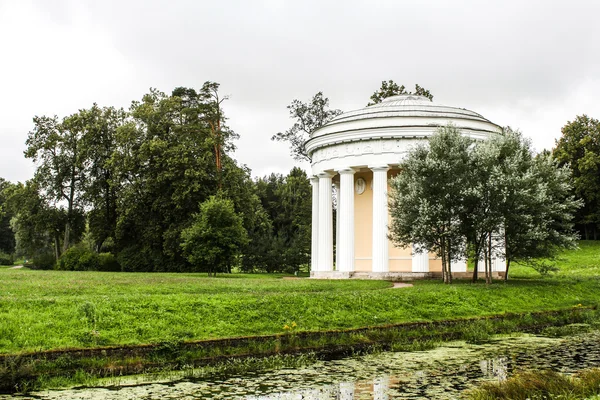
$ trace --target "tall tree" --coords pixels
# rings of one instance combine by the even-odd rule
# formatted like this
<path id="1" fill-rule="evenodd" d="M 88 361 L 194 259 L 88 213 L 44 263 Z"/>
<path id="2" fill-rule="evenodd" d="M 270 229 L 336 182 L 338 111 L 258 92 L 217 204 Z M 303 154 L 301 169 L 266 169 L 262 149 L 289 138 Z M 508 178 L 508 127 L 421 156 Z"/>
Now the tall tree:
<path id="1" fill-rule="evenodd" d="M 517 260 L 526 262 L 537 257 L 553 257 L 562 249 L 573 247 L 576 238 L 572 230 L 572 217 L 579 204 L 569 193 L 570 187 L 565 169 L 558 168 L 548 153 L 535 157 L 529 143 L 519 133 L 506 128 L 502 134 L 492 135 L 487 141 L 475 142 L 462 136 L 455 127 L 449 126 L 438 131 L 429 141 L 429 147 L 422 145 L 410 152 L 405 162 L 401 165 L 402 171 L 392 182 L 391 203 L 391 238 L 404 247 L 416 242 L 421 249 L 435 252 L 442 260 L 444 274 L 450 278 L 450 262 L 457 258 L 473 257 L 476 261 L 483 259 L 487 284 L 492 282 L 492 258 L 505 257 L 507 276 L 511 262 Z M 473 278 L 477 280 L 477 268 Z"/>
<path id="2" fill-rule="evenodd" d="M 295 160 L 302 161 L 312 161 L 306 150 L 304 144 L 312 136 L 313 132 L 327 123 L 337 116 L 341 114 L 341 110 L 335 109 L 329 109 L 329 99 L 324 96 L 322 92 L 318 92 L 307 104 L 296 99 L 287 107 L 291 118 L 296 121 L 291 128 L 284 132 L 280 132 L 272 136 L 271 140 L 282 141 L 289 142 L 291 154 Z"/>
<path id="3" fill-rule="evenodd" d="M 83 211 L 84 203 L 83 193 L 86 182 L 86 168 L 88 160 L 87 148 L 84 144 L 85 127 L 85 119 L 82 112 L 63 118 L 62 122 L 56 117 L 34 117 L 34 129 L 29 134 L 26 142 L 27 148 L 24 155 L 37 163 L 35 179 L 48 198 L 58 206 L 64 203 L 66 207 L 66 216 L 62 251 L 66 250 L 71 245 L 71 233 L 77 215 Z"/>
<path id="4" fill-rule="evenodd" d="M 562 129 L 562 136 L 557 141 L 553 153 L 554 157 L 560 164 L 568 166 L 571 172 L 575 194 L 584 201 L 584 206 L 577 212 L 576 219 L 577 228 L 581 231 L 585 239 L 598 239 L 598 232 L 600 228 L 600 121 L 585 115 L 575 117 L 574 121 L 569 121 Z"/>
<path id="5" fill-rule="evenodd" d="M 518 261 L 530 265 L 540 258 L 553 259 L 563 250 L 576 248 L 578 236 L 574 230 L 573 218 L 576 212 L 582 205 L 582 201 L 574 196 L 571 181 L 570 172 L 567 167 L 559 167 L 551 154 L 543 153 L 531 159 L 528 170 L 523 173 L 518 172 L 511 181 L 508 192 L 507 201 L 503 206 L 506 271 L 505 279 L 508 279 L 511 262 Z"/>
<path id="6" fill-rule="evenodd" d="M 223 112 L 214 110 L 222 102 L 213 97 L 219 85 L 211 84 L 198 91 L 188 88 L 176 88 L 171 96 L 153 89 L 140 101 L 132 104 L 128 121 L 117 130 L 117 149 L 113 154 L 110 164 L 115 170 L 117 180 L 122 183 L 119 193 L 115 239 L 121 265 L 127 270 L 167 270 L 178 271 L 187 269 L 191 266 L 181 252 L 181 231 L 189 226 L 192 214 L 196 212 L 198 205 L 216 193 L 221 186 L 223 193 L 245 199 L 234 202 L 237 208 L 252 202 L 244 186 L 250 182 L 249 173 L 238 166 L 227 154 L 233 147 L 232 140 L 237 136 L 223 124 Z M 221 121 L 219 126 L 215 118 Z"/>
<path id="7" fill-rule="evenodd" d="M 127 114 L 124 110 L 111 107 L 100 108 L 95 103 L 89 110 L 81 110 L 80 114 L 85 123 L 86 131 L 82 141 L 87 151 L 86 173 L 87 177 L 84 189 L 84 197 L 89 207 L 88 217 L 90 233 L 95 245 L 96 250 L 100 251 L 106 240 L 110 238 L 114 240 L 117 217 L 117 202 L 121 183 L 117 177 L 110 161 L 117 147 L 117 130 L 127 122 Z"/>
<path id="8" fill-rule="evenodd" d="M 433 100 L 433 96 L 430 91 L 416 84 L 414 92 L 408 92 L 403 84 L 400 86 L 392 80 L 387 81 L 382 81 L 381 87 L 376 91 L 373 94 L 370 98 L 371 102 L 366 105 L 370 106 L 382 102 L 385 98 L 398 95 L 407 94 L 411 94 L 423 96 Z"/>
<path id="9" fill-rule="evenodd" d="M 465 257 L 465 240 L 460 220 L 463 211 L 465 190 L 468 186 L 468 150 L 473 141 L 461 135 L 455 126 L 447 126 L 440 129 L 429 141 L 428 145 L 422 144 L 416 147 L 399 166 L 402 173 L 392 180 L 390 198 L 390 212 L 392 219 L 390 230 L 391 239 L 403 248 L 415 244 L 418 251 L 431 251 L 441 258 L 444 283 L 452 283 L 451 261 Z"/>
<path id="10" fill-rule="evenodd" d="M 14 185 L 0 177 L 0 251 L 11 255 L 15 250 L 15 237 L 10 225 L 10 222 L 13 217 L 13 214 L 8 206 L 8 197 L 11 189 Z"/>

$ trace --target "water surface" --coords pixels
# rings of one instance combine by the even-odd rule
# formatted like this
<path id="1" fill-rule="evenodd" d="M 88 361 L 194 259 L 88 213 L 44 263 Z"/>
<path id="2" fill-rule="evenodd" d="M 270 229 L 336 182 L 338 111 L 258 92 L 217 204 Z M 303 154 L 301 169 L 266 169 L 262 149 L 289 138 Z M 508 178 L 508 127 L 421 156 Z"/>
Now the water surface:
<path id="1" fill-rule="evenodd" d="M 184 374 L 174 374 L 169 382 L 134 384 L 135 378 L 119 380 L 119 386 L 110 387 L 44 391 L 25 396 L 0 396 L 0 399 L 57 399 L 214 399 L 284 400 L 291 399 L 457 399 L 467 390 L 483 380 L 502 380 L 520 369 L 550 369 L 567 373 L 590 367 L 600 367 L 600 332 L 592 332 L 563 339 L 553 339 L 528 335 L 496 338 L 484 344 L 475 345 L 462 342 L 453 342 L 430 351 L 414 352 L 387 352 L 351 357 L 339 360 L 320 361 L 303 368 L 254 373 L 207 379 L 181 378 Z"/>

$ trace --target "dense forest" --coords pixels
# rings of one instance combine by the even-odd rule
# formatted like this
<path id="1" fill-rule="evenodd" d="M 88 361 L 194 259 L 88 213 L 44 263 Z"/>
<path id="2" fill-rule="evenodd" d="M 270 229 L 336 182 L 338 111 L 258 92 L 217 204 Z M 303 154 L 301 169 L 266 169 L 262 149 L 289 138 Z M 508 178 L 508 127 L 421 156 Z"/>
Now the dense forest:
<path id="1" fill-rule="evenodd" d="M 27 139 L 25 156 L 35 161 L 37 168 L 34 178 L 24 183 L 0 181 L 3 216 L 0 220 L 0 250 L 4 253 L 27 258 L 38 268 L 96 269 L 135 271 L 207 271 L 207 265 L 190 262 L 182 244 L 182 232 L 191 226 L 203 203 L 214 197 L 227 200 L 243 227 L 244 239 L 231 252 L 228 265 L 220 266 L 226 271 L 234 267 L 247 271 L 294 271 L 308 262 L 310 250 L 310 184 L 304 170 L 293 168 L 287 176 L 274 174 L 254 181 L 247 166 L 238 164 L 231 156 L 237 136 L 227 125 L 218 83 L 206 82 L 200 90 L 178 87 L 169 95 L 153 89 L 127 110 L 94 105 L 62 119 L 43 116 L 34 118 L 34 126 Z"/>

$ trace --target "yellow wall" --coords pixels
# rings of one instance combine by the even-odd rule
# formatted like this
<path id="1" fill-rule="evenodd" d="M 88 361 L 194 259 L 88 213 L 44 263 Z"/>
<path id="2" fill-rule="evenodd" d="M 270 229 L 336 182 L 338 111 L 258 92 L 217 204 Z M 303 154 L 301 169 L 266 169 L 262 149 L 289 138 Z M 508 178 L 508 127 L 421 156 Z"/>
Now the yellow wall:
<path id="1" fill-rule="evenodd" d="M 357 172 L 354 177 L 355 181 L 362 177 L 366 182 L 366 190 L 360 195 L 354 192 L 355 210 L 354 208 L 355 222 L 355 270 L 362 272 L 370 272 L 372 269 L 372 232 L 373 196 L 372 183 L 373 175 L 371 171 L 366 172 Z M 411 247 L 401 248 L 395 247 L 391 241 L 389 241 L 389 272 L 412 272 L 412 262 Z M 438 260 L 430 259 L 430 271 L 441 271 L 441 262 Z M 388 173 L 388 179 L 394 177 L 400 171 L 391 169 Z M 391 225 L 391 217 L 389 219 Z"/>
<path id="2" fill-rule="evenodd" d="M 355 174 L 354 179 L 363 178 L 366 182 L 366 187 L 364 192 L 359 195 L 354 190 L 354 196 L 355 206 L 354 210 L 355 222 L 355 271 L 371 271 L 372 243 L 372 214 L 373 210 L 372 206 L 373 192 L 371 188 L 372 182 L 372 172 L 360 173 Z"/>

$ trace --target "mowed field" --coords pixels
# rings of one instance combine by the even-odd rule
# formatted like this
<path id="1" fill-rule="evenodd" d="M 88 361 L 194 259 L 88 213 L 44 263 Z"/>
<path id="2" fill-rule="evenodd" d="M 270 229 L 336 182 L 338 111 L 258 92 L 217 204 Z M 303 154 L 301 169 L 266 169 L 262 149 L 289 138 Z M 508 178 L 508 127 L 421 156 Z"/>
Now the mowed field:
<path id="1" fill-rule="evenodd" d="M 582 242 L 580 250 L 566 253 L 558 265 L 562 271 L 550 277 L 542 278 L 535 271 L 515 265 L 509 283 L 497 282 L 489 286 L 462 281 L 447 286 L 438 281 L 418 281 L 413 287 L 393 289 L 391 283 L 383 281 L 321 281 L 306 279 L 292 279 L 279 275 L 223 275 L 215 278 L 200 274 L 69 272 L 0 268 L 0 353 L 15 353 L 59 348 L 151 343 L 281 333 L 286 332 L 283 326 L 295 324 L 295 331 L 341 329 L 414 321 L 424 321 L 514 312 L 545 310 L 600 303 L 600 242 Z"/>

